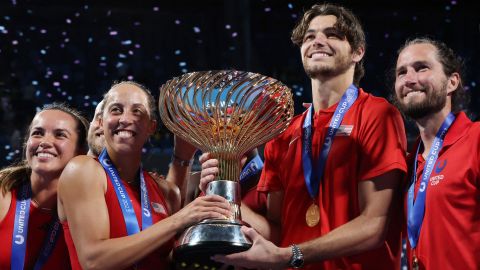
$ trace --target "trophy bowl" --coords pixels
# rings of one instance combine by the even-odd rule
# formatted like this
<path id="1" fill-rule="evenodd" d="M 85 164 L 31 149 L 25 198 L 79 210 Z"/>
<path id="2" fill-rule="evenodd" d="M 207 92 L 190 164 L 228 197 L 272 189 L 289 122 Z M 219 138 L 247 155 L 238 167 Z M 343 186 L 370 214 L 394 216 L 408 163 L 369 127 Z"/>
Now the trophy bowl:
<path id="1" fill-rule="evenodd" d="M 177 266 L 184 267 L 190 266 L 215 265 L 209 258 L 216 254 L 229 254 L 244 251 L 251 247 L 251 243 L 240 230 L 242 223 L 240 210 L 241 200 L 239 180 L 241 169 L 240 161 L 245 153 L 277 136 L 287 128 L 293 116 L 293 101 L 290 89 L 278 80 L 255 73 L 231 70 L 219 70 L 188 73 L 170 80 L 160 87 L 159 110 L 162 121 L 170 131 L 204 152 L 210 152 L 213 157 L 219 160 L 219 173 L 216 179 L 207 186 L 206 194 L 215 194 L 226 198 L 231 205 L 232 213 L 230 218 L 222 220 L 212 219 L 202 221 L 187 228 L 177 239 L 173 253 Z"/>

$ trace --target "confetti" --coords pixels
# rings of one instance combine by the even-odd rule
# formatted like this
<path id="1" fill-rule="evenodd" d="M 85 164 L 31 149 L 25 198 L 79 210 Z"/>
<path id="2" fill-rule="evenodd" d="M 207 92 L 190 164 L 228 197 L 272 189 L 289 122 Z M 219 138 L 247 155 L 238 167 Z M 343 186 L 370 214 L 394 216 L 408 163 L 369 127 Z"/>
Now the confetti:
<path id="1" fill-rule="evenodd" d="M 3 65 L 0 81 L 0 98 L 15 107 L 9 111 L 0 107 L 0 119 L 5 111 L 14 113 L 14 120 L 22 116 L 26 122 L 34 111 L 53 101 L 65 101 L 91 115 L 97 103 L 113 81 L 136 80 L 148 86 L 158 100 L 158 87 L 171 78 L 190 71 L 232 68 L 245 69 L 275 77 L 291 87 L 296 101 L 296 111 L 302 111 L 301 102 L 310 99 L 310 82 L 304 74 L 297 47 L 293 46 L 289 38 L 293 27 L 304 10 L 311 6 L 303 2 L 264 0 L 253 0 L 248 7 L 249 16 L 236 16 L 238 5 L 220 1 L 213 5 L 197 2 L 185 5 L 155 1 L 123 2 L 116 6 L 86 4 L 76 0 L 62 4 L 54 2 L 46 8 L 28 1 L 6 0 L 0 13 L 0 59 Z M 378 91 L 374 93 L 387 96 L 388 92 L 382 79 L 391 62 L 396 50 L 405 39 L 417 35 L 427 35 L 444 39 L 468 60 L 465 88 L 472 94 L 474 112 L 480 111 L 480 95 L 477 75 L 480 63 L 477 50 L 480 33 L 475 6 L 468 1 L 448 0 L 438 5 L 430 5 L 426 17 L 423 9 L 385 8 L 366 2 L 362 5 L 346 2 L 346 6 L 353 9 L 360 17 L 367 33 L 366 76 L 361 82 L 367 90 Z M 0 131 L 0 167 L 11 163 L 6 159 L 16 160 L 22 156 L 14 152 L 21 148 L 21 143 L 14 144 L 4 139 L 13 133 L 13 129 Z M 10 122 L 5 125 L 23 131 L 25 123 Z M 22 93 L 20 100 L 13 102 L 10 98 L 16 95 Z M 384 16 L 368 16 L 381 11 Z M 28 117 L 21 115 L 17 111 L 28 112 Z M 150 144 L 145 154 L 150 154 Z"/>

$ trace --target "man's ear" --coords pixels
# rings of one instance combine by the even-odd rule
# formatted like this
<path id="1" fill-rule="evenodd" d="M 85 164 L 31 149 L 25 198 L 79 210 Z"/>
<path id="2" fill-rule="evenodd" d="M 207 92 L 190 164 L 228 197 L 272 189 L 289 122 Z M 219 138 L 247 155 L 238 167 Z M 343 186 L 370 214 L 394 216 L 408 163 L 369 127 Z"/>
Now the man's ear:
<path id="1" fill-rule="evenodd" d="M 362 60 L 365 53 L 365 48 L 363 46 L 359 46 L 354 52 L 353 50 L 352 57 L 352 61 L 356 63 L 360 62 Z"/>
<path id="2" fill-rule="evenodd" d="M 461 79 L 459 73 L 455 72 L 454 71 L 447 79 L 447 94 L 451 94 L 452 93 L 456 90 L 461 82 Z"/>

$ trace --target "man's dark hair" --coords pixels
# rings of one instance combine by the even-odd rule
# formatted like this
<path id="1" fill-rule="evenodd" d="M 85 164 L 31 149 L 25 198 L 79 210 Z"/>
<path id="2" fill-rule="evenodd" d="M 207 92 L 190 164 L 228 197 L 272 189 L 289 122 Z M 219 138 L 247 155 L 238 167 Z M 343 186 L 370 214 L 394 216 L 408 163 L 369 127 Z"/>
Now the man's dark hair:
<path id="1" fill-rule="evenodd" d="M 318 16 L 322 16 L 331 15 L 335 16 L 337 20 L 334 26 L 337 29 L 342 33 L 349 43 L 353 51 L 355 51 L 361 47 L 366 49 L 366 41 L 365 34 L 359 19 L 350 10 L 340 6 L 328 3 L 320 4 L 313 5 L 310 9 L 305 12 L 303 16 L 292 31 L 291 39 L 293 43 L 300 47 L 303 43 L 303 39 L 311 21 Z M 358 86 L 359 82 L 363 78 L 365 71 L 363 64 L 363 59 L 355 65 L 354 78 L 354 84 Z"/>

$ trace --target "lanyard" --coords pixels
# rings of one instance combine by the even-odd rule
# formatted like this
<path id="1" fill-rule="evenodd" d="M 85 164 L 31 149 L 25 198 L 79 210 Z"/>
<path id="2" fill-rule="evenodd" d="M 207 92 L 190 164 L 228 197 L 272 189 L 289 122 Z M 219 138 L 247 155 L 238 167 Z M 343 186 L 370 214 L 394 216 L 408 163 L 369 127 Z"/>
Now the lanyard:
<path id="1" fill-rule="evenodd" d="M 456 118 L 451 112 L 446 118 L 442 124 L 436 135 L 426 160 L 421 179 L 420 186 L 417 193 L 416 199 L 414 199 L 415 185 L 416 184 L 417 162 L 419 151 L 422 143 L 419 144 L 415 156 L 412 174 L 412 180 L 408 192 L 408 202 L 407 206 L 408 218 L 407 222 L 408 236 L 409 241 L 412 248 L 415 248 L 417 244 L 425 212 L 425 204 L 426 192 L 431 173 L 437 160 L 438 156 L 443 144 L 445 136 L 449 128 Z"/>
<path id="2" fill-rule="evenodd" d="M 251 159 L 249 163 L 245 166 L 244 167 L 240 175 L 240 183 L 244 182 L 247 179 L 258 172 L 262 170 L 263 166 L 264 165 L 262 160 L 259 155 L 257 155 L 252 159 Z"/>
<path id="3" fill-rule="evenodd" d="M 27 242 L 31 197 L 31 189 L 29 184 L 24 184 L 17 195 L 15 218 L 12 240 L 11 270 L 24 270 L 25 257 Z M 51 224 L 38 258 L 33 269 L 38 270 L 42 268 L 50 256 L 57 241 L 59 235 L 59 231 L 61 227 L 58 218 L 55 218 Z"/>
<path id="4" fill-rule="evenodd" d="M 357 98 L 358 96 L 358 90 L 352 83 L 348 88 L 342 97 L 336 109 L 329 126 L 325 138 L 319 157 L 314 168 L 312 162 L 312 136 L 313 138 L 312 124 L 313 106 L 310 106 L 306 114 L 302 129 L 303 130 L 302 143 L 302 161 L 306 186 L 311 197 L 313 200 L 318 196 L 319 184 L 323 176 L 324 171 L 327 158 L 333 142 L 336 133 L 345 115 Z"/>
<path id="5" fill-rule="evenodd" d="M 140 232 L 140 230 L 133 206 L 123 184 L 115 167 L 113 164 L 112 164 L 105 147 L 99 157 L 99 161 L 107 173 L 113 186 L 119 203 L 123 214 L 127 232 L 128 235 L 132 235 Z M 142 231 L 152 225 L 151 209 L 147 190 L 142 168 L 140 168 L 140 187 L 141 195 L 142 217 Z"/>

